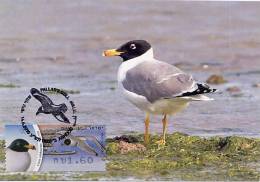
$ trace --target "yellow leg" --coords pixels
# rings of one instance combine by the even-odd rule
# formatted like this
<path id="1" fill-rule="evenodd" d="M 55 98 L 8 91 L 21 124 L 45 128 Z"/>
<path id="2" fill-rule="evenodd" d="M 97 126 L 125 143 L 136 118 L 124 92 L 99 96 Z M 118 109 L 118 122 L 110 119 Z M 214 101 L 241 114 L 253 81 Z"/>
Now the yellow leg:
<path id="1" fill-rule="evenodd" d="M 166 139 L 165 141 L 166 136 L 167 126 L 168 126 L 167 115 L 165 114 L 162 120 L 163 126 L 163 134 L 162 139 L 157 142 L 157 144 L 161 145 L 165 145 L 166 143 Z"/>
<path id="2" fill-rule="evenodd" d="M 146 113 L 145 120 L 145 131 L 144 140 L 145 144 L 148 144 L 149 142 L 149 130 L 150 118 L 149 113 Z"/>
<path id="3" fill-rule="evenodd" d="M 167 129 L 168 127 L 168 123 L 167 116 L 165 113 L 163 120 L 162 119 L 163 125 L 163 136 L 164 144 L 166 140 L 165 141 Z"/>

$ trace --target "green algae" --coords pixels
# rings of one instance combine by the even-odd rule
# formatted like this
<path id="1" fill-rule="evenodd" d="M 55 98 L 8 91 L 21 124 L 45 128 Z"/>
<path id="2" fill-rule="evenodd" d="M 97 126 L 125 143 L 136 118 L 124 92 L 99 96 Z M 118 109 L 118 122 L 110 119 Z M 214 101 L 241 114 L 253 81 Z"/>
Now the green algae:
<path id="1" fill-rule="evenodd" d="M 65 179 L 80 180 L 118 179 L 130 177 L 140 179 L 182 180 L 241 180 L 260 181 L 260 165 L 258 164 L 260 161 L 260 139 L 247 138 L 238 136 L 220 137 L 218 136 L 206 138 L 195 136 L 191 136 L 177 132 L 177 133 L 166 135 L 166 146 L 159 146 L 155 143 L 161 138 L 157 135 L 150 136 L 150 144 L 146 146 L 146 151 L 132 151 L 125 154 L 121 154 L 119 149 L 121 140 L 125 140 L 134 141 L 134 143 L 143 144 L 143 135 L 139 135 L 135 134 L 131 135 L 126 135 L 112 139 L 107 140 L 107 172 L 90 172 L 72 173 Z M 35 178 L 52 180 L 59 179 L 61 177 L 47 175 L 41 176 L 39 175 Z M 33 179 L 27 175 L 27 177 L 23 176 L 23 179 Z M 9 177 L 16 180 L 21 179 L 20 177 Z M 1 146 L 0 154 L 2 151 L 3 144 Z M 0 179 L 8 179 L 1 176 Z"/>
<path id="2" fill-rule="evenodd" d="M 42 181 L 55 180 L 59 180 L 59 177 L 54 175 L 46 174 L 48 173 L 44 174 L 34 174 L 18 173 L 14 173 L 12 174 L 0 174 L 0 180 L 7 181 L 18 181 L 16 180 L 21 181 Z"/>
<path id="3" fill-rule="evenodd" d="M 21 87 L 12 83 L 8 83 L 10 84 L 0 84 L 0 88 L 18 88 Z"/>
<path id="4" fill-rule="evenodd" d="M 4 147 L 5 149 L 5 144 L 4 140 L 0 140 L 0 162 L 4 162 L 5 158 L 5 154 Z"/>
<path id="5" fill-rule="evenodd" d="M 80 91 L 78 90 L 62 90 L 65 92 L 69 94 L 80 94 Z"/>
<path id="6" fill-rule="evenodd" d="M 107 147 L 109 164 L 107 166 L 108 171 L 112 172 L 116 175 L 121 175 L 134 176 L 138 178 L 156 177 L 167 178 L 180 178 L 186 180 L 223 180 L 227 179 L 232 180 L 260 180 L 260 170 L 250 164 L 260 162 L 260 140 L 236 136 L 226 137 L 218 137 L 204 138 L 196 136 L 191 136 L 180 133 L 175 133 L 167 136 L 166 141 L 166 146 L 162 147 L 155 143 L 159 140 L 159 136 L 152 136 L 151 139 L 150 145 L 147 146 L 147 150 L 143 153 L 137 152 L 133 152 L 124 155 L 118 153 L 118 144 L 116 141 L 108 143 Z"/>
<path id="7" fill-rule="evenodd" d="M 79 90 L 75 90 L 63 89 L 59 89 L 62 91 L 68 94 L 80 94 L 80 91 Z M 46 91 L 50 94 L 60 94 L 58 92 L 54 91 Z"/>

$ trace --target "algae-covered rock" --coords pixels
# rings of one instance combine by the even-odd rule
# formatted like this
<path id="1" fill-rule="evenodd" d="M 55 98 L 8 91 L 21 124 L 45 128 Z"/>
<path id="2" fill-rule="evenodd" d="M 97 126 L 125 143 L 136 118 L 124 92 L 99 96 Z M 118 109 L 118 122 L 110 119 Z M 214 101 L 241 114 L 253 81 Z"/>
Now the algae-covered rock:
<path id="1" fill-rule="evenodd" d="M 243 94 L 240 88 L 236 86 L 231 86 L 233 87 L 228 87 L 226 90 L 229 92 L 232 97 L 239 97 L 243 96 Z"/>
<path id="2" fill-rule="evenodd" d="M 4 140 L 0 140 L 0 162 L 4 162 L 5 158 L 5 144 Z"/>
<path id="3" fill-rule="evenodd" d="M 206 82 L 210 84 L 222 84 L 227 82 L 227 79 L 226 81 L 222 75 L 211 75 L 207 80 Z"/>
<path id="4" fill-rule="evenodd" d="M 21 87 L 12 83 L 7 83 L 9 84 L 0 84 L 0 88 L 14 88 Z"/>
<path id="5" fill-rule="evenodd" d="M 122 141 L 120 141 L 118 145 L 118 147 L 120 154 L 125 154 L 131 152 L 144 152 L 146 149 L 144 145 L 140 144 L 134 144 Z"/>
<path id="6" fill-rule="evenodd" d="M 129 143 L 137 143 L 143 140 L 139 137 L 141 136 L 126 135 L 121 135 L 123 136 L 118 136 L 114 137 L 111 141 L 123 141 Z"/>
<path id="7" fill-rule="evenodd" d="M 107 150 L 106 151 L 107 155 L 110 155 L 118 153 L 119 151 L 118 143 L 108 143 L 107 146 Z"/>
<path id="8" fill-rule="evenodd" d="M 166 147 L 159 147 L 156 143 L 159 139 L 159 135 L 151 136 L 151 142 L 141 154 L 139 151 L 120 154 L 119 145 L 116 145 L 118 151 L 108 156 L 109 161 L 107 168 L 109 172 L 113 172 L 114 175 L 125 176 L 123 175 L 134 176 L 138 178 L 157 177 L 164 179 L 165 178 L 179 178 L 187 180 L 223 180 L 228 179 L 253 180 L 260 180 L 260 171 L 256 168 L 252 167 L 252 163 L 257 163 L 260 159 L 260 141 L 256 139 L 251 139 L 237 136 L 225 137 L 216 137 L 206 138 L 195 136 L 191 136 L 180 133 L 175 133 L 166 136 Z M 108 144 L 107 148 L 110 152 L 112 144 L 119 144 L 115 141 Z"/>
<path id="9" fill-rule="evenodd" d="M 228 87 L 226 90 L 231 93 L 236 93 L 241 92 L 241 89 L 240 88 L 236 86 L 231 86 L 233 87 Z"/>
<path id="10" fill-rule="evenodd" d="M 54 180 L 63 179 L 60 177 L 55 175 L 47 174 L 49 173 L 42 174 L 38 174 L 30 173 L 32 174 L 20 173 L 16 173 L 12 174 L 0 174 L 0 179 L 4 181 L 43 181 Z"/>
<path id="11" fill-rule="evenodd" d="M 252 86 L 256 88 L 260 88 L 260 83 L 256 83 L 252 85 Z"/>
<path id="12" fill-rule="evenodd" d="M 133 136 L 129 137 L 128 135 L 124 135 L 120 137 L 116 137 L 113 139 L 109 140 L 107 140 L 111 142 L 107 144 L 107 153 L 108 155 L 120 153 L 121 154 L 126 154 L 130 152 L 143 152 L 147 149 L 146 148 L 143 144 L 137 143 L 138 139 L 137 138 Z M 127 141 L 129 142 L 126 142 Z"/>

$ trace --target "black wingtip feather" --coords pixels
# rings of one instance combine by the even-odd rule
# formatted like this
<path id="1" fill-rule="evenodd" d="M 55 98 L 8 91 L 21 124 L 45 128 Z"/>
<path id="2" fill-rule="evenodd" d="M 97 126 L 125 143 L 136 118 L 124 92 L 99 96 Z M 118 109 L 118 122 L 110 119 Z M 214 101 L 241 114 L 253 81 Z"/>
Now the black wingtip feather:
<path id="1" fill-rule="evenodd" d="M 179 96 L 178 97 L 192 96 L 201 94 L 212 93 L 217 91 L 217 89 L 212 88 L 211 89 L 209 85 L 202 83 L 197 83 L 197 89 L 191 92 L 186 92 L 182 94 Z"/>

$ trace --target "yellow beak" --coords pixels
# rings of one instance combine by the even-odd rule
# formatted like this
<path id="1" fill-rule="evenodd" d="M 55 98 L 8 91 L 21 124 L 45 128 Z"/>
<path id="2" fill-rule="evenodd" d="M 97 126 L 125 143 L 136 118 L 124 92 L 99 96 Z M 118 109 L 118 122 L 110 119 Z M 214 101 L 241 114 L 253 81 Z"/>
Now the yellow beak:
<path id="1" fill-rule="evenodd" d="M 103 56 L 107 56 L 105 57 L 112 56 L 118 56 L 122 54 L 123 53 L 125 52 L 116 51 L 118 50 L 115 49 L 108 49 L 110 50 L 105 50 L 102 55 Z"/>
<path id="2" fill-rule="evenodd" d="M 36 147 L 34 145 L 30 144 L 29 145 L 25 145 L 26 148 L 29 149 L 36 150 Z"/>

